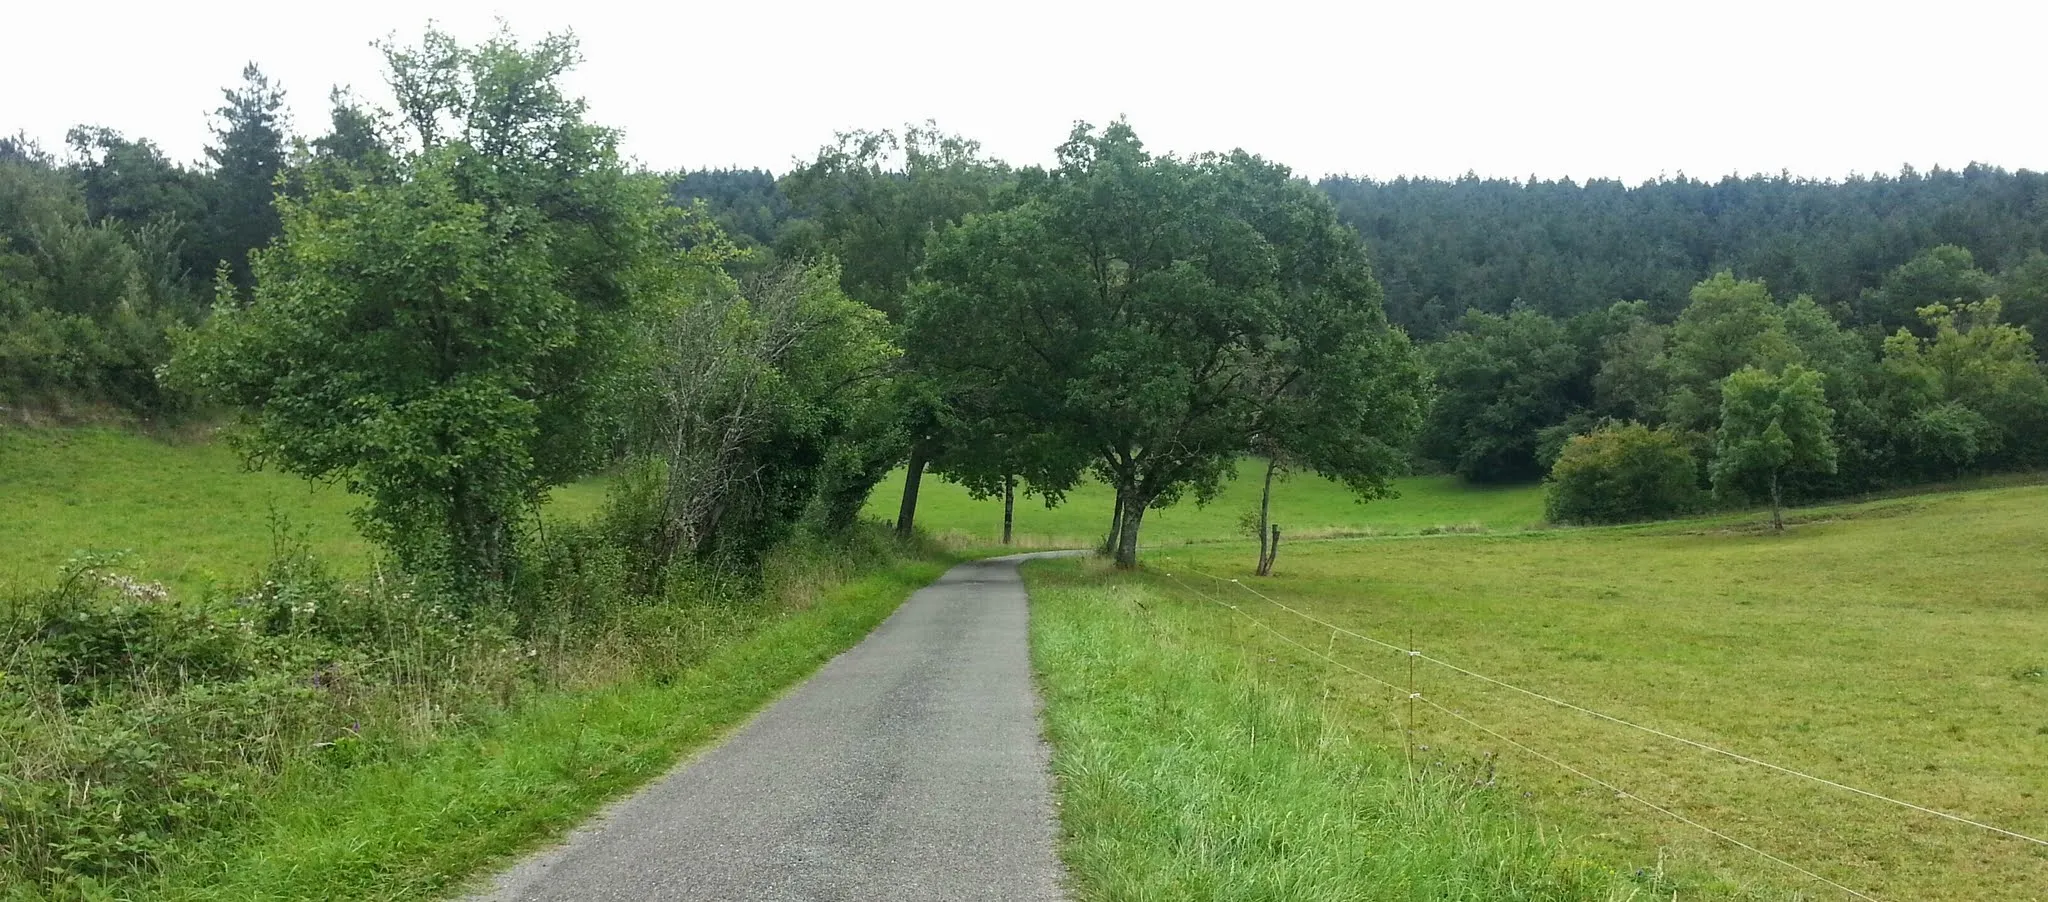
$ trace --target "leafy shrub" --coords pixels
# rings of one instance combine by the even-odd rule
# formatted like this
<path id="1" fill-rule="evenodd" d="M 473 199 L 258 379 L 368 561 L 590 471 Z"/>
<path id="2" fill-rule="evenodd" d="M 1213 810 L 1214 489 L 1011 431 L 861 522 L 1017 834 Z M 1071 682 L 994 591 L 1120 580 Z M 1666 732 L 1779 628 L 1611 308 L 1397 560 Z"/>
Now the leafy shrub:
<path id="1" fill-rule="evenodd" d="M 259 583 L 233 600 L 206 604 L 176 601 L 160 586 L 114 573 L 106 557 L 75 561 L 55 589 L 0 599 L 0 777 L 0 887 L 16 880 L 62 894 L 142 871 L 185 839 L 232 824 L 248 812 L 251 794 L 295 759 L 341 767 L 368 758 L 381 733 L 444 727 L 507 703 L 524 664 L 503 630 L 455 619 L 404 579 L 352 584 L 334 578 L 301 547 L 285 546 Z"/>
<path id="2" fill-rule="evenodd" d="M 1571 437 L 1561 452 L 1546 484 L 1546 516 L 1555 523 L 1618 523 L 1667 517 L 1695 509 L 1701 497 L 1695 463 L 1682 435 L 1667 429 L 1651 429 L 1637 423 L 1609 424 L 1584 435 Z"/>

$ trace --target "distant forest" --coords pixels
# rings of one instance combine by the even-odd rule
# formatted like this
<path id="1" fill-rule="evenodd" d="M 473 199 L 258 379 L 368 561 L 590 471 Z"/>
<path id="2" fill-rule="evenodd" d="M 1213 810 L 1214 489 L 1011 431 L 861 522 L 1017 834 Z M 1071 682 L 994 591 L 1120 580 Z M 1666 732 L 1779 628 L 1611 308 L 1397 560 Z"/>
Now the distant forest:
<path id="1" fill-rule="evenodd" d="M 1695 284 L 1721 271 L 1764 282 L 1779 296 L 1809 295 L 1850 323 L 1884 319 L 1860 306 L 1886 275 L 1928 248 L 1949 245 L 1970 251 L 1973 268 L 2025 283 L 2003 293 L 2007 313 L 2035 326 L 2048 301 L 2030 277 L 2048 247 L 2048 174 L 1973 165 L 1959 171 L 1940 169 L 1834 181 L 1780 176 L 1729 177 L 1713 182 L 1678 177 L 1629 186 L 1614 180 L 1544 181 L 1486 178 L 1373 180 L 1333 176 L 1316 183 L 1368 245 L 1390 318 L 1417 339 L 1433 340 L 1452 330 L 1469 309 L 1500 315 L 1522 307 L 1560 318 L 1602 309 L 1617 301 L 1645 300 L 1654 315 L 1674 319 Z M 800 216 L 769 171 L 712 169 L 678 175 L 671 194 L 680 202 L 702 201 L 726 232 L 755 246 L 771 246 L 790 220 Z"/>
<path id="2" fill-rule="evenodd" d="M 1520 305 L 1556 316 L 1572 316 L 1622 300 L 1647 300 L 1653 313 L 1675 317 L 1692 285 L 1720 271 L 1763 281 L 1780 296 L 1807 295 L 1854 320 L 1881 317 L 1858 307 L 1866 292 L 1877 289 L 1886 274 L 1928 248 L 1949 244 L 1971 251 L 1976 268 L 2011 274 L 2048 248 L 2048 175 L 1973 165 L 1965 169 L 1824 181 L 1780 176 L 1729 177 L 1713 183 L 1680 177 L 1630 187 L 1614 181 L 1551 182 L 1464 178 L 1451 181 L 1326 179 L 1319 184 L 1371 248 L 1391 316 L 1418 338 L 1438 337 L 1469 309 L 1502 314 Z"/>

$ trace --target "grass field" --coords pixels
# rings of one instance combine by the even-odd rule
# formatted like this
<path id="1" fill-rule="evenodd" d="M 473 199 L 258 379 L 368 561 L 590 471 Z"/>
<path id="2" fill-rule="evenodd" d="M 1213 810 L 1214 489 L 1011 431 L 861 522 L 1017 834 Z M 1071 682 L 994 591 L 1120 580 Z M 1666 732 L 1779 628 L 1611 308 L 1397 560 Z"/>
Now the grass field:
<path id="1" fill-rule="evenodd" d="M 50 584 L 66 560 L 81 552 L 126 552 L 120 569 L 165 584 L 181 596 L 247 581 L 273 553 L 273 517 L 304 535 L 314 552 L 346 572 L 360 571 L 370 559 L 372 546 L 358 534 L 349 515 L 355 500 L 343 490 L 274 472 L 248 471 L 233 451 L 219 441 L 153 439 L 123 429 L 0 428 L 0 586 Z M 603 486 L 594 480 L 558 490 L 549 509 L 567 516 L 595 510 L 602 500 Z"/>
<path id="2" fill-rule="evenodd" d="M 275 472 L 249 470 L 220 440 L 161 440 L 118 429 L 0 428 L 0 586 L 49 584 L 67 560 L 82 552 L 125 554 L 119 569 L 165 584 L 183 598 L 245 582 L 273 555 L 274 521 L 302 534 L 316 553 L 345 572 L 361 572 L 375 553 L 349 518 L 355 499 L 342 489 Z M 1339 486 L 1312 474 L 1299 474 L 1277 483 L 1274 518 L 1293 542 L 1330 535 L 1409 534 L 1435 529 L 1512 531 L 1541 520 L 1541 494 L 1535 487 L 1469 488 L 1448 477 L 1414 477 L 1398 480 L 1399 497 L 1360 504 Z M 1187 503 L 1147 514 L 1144 540 L 1152 548 L 1239 538 L 1238 516 L 1257 505 L 1261 465 L 1248 461 L 1220 498 L 1205 507 Z M 1112 499 L 1105 488 L 1090 483 L 1052 510 L 1033 498 L 1018 499 L 1017 540 L 1025 547 L 1085 547 L 1100 540 Z M 919 521 L 925 530 L 957 547 L 992 544 L 1000 537 L 1001 501 L 970 499 L 964 489 L 936 478 L 924 480 Z M 557 489 L 546 508 L 550 515 L 580 516 L 596 510 L 604 498 L 604 480 L 594 479 Z M 892 520 L 902 484 L 900 472 L 878 487 L 869 505 L 870 516 Z"/>
<path id="3" fill-rule="evenodd" d="M 1539 486 L 1480 488 L 1462 485 L 1449 476 L 1410 477 L 1396 480 L 1397 497 L 1360 504 L 1344 487 L 1310 473 L 1292 475 L 1276 483 L 1273 518 L 1283 529 L 1283 540 L 1360 534 L 1412 534 L 1434 529 L 1505 531 L 1524 529 L 1542 521 L 1542 500 Z M 1246 460 L 1220 497 L 1205 507 L 1188 502 L 1146 514 L 1143 536 L 1147 548 L 1244 538 L 1239 516 L 1257 507 L 1264 463 Z M 1038 498 L 1017 499 L 1015 531 L 1018 544 L 1028 547 L 1089 547 L 1099 542 L 1106 529 L 1114 495 L 1101 484 L 1088 483 L 1069 495 L 1061 506 L 1048 510 Z M 1001 499 L 975 500 L 961 487 L 927 475 L 921 486 L 918 524 L 934 536 L 960 544 L 993 542 L 1001 537 Z M 902 472 L 882 482 L 870 499 L 868 515 L 893 521 L 901 495 Z"/>
<path id="4" fill-rule="evenodd" d="M 1245 590 L 1245 585 L 1303 613 L 1514 684 L 1635 722 L 1826 778 L 2042 838 L 2048 831 L 2048 616 L 2048 488 L 2028 487 L 1923 496 L 1803 512 L 1787 535 L 1764 534 L 1750 515 L 1645 527 L 1304 543 L 1282 558 L 1276 578 L 1253 580 L 1248 550 L 1228 545 L 1153 550 L 1147 574 L 1107 583 L 1073 564 L 1033 565 L 1034 590 L 1096 594 L 1103 637 L 1125 634 L 1133 617 L 1194 658 L 1238 662 L 1249 680 L 1316 697 L 1347 741 L 1416 755 L 1429 772 L 1496 781 L 1518 808 L 1563 831 L 1651 899 L 1823 899 L 1855 898 L 1621 798 L 1424 704 L 1416 707 L 1412 740 L 1404 740 L 1409 657 L 1311 623 Z M 1857 891 L 1881 900 L 2048 900 L 2048 849 L 1727 759 L 1533 699 L 1425 662 L 1412 681 L 1424 697 L 1532 749 Z M 1057 767 L 1070 767 L 1120 724 L 1079 719 L 1052 693 Z M 1070 856 L 1087 863 L 1088 837 L 1105 828 L 1090 782 L 1065 780 Z M 1316 800 L 1247 798 L 1248 810 L 1212 817 L 1191 808 L 1184 835 L 1216 830 Z M 1040 652 L 1048 685 L 1061 685 L 1080 664 Z M 1287 837 L 1305 862 L 1328 840 L 1307 829 Z M 1079 868 L 1094 898 L 1122 898 L 1100 872 Z M 1148 733 L 1154 746 L 1182 741 L 1171 722 Z M 1212 715 L 1205 700 L 1188 698 L 1187 722 Z M 1173 853 L 1154 849 L 1159 870 L 1179 866 Z M 1245 892 L 1235 898 L 1293 899 L 1283 892 Z M 1144 609 L 1117 602 L 1114 592 L 1135 592 Z M 1349 673 L 1324 655 L 1399 688 Z"/>

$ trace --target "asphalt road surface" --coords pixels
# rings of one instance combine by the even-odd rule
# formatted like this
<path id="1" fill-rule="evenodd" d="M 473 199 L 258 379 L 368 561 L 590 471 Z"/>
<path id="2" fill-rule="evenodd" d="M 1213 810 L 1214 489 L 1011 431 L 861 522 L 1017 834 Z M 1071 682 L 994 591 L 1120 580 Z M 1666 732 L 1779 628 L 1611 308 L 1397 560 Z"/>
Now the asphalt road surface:
<path id="1" fill-rule="evenodd" d="M 570 835 L 564 844 L 502 873 L 482 900 L 1003 900 L 1063 900 L 1048 771 L 1027 655 L 1027 605 L 1015 558 L 962 564 L 914 595 L 876 631 L 732 736 Z"/>

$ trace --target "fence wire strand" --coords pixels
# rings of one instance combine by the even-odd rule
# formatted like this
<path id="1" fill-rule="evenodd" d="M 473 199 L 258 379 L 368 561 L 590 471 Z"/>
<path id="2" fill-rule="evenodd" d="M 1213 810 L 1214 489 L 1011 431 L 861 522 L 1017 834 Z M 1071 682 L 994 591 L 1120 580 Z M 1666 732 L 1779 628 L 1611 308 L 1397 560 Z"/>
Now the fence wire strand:
<path id="1" fill-rule="evenodd" d="M 1545 762 L 1637 804 L 1699 830 L 1708 835 L 1754 854 L 1777 865 L 1866 902 L 1883 902 L 1878 898 L 1845 885 L 1651 801 L 1486 726 L 1418 692 L 1412 692 L 1363 671 L 1297 640 L 1263 620 L 1236 606 L 1194 588 L 1170 572 L 1167 577 L 1191 593 L 1227 609 L 1256 624 L 1289 644 L 1345 671 L 1378 684 L 1454 718 L 1532 757 Z"/>
<path id="2" fill-rule="evenodd" d="M 1566 709 L 1741 762 L 1936 817 L 2048 848 L 2048 841 L 1994 825 L 1839 782 L 1650 727 L 1503 681 L 1465 668 L 1431 655 L 1404 648 L 1330 622 L 1288 605 L 1235 579 L 1215 576 L 1188 567 L 1183 570 L 1222 583 L 1234 585 L 1284 611 L 1342 634 L 1431 663 L 1474 679 L 1480 680 Z"/>

